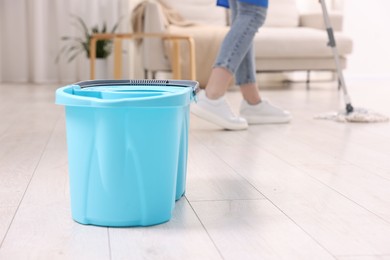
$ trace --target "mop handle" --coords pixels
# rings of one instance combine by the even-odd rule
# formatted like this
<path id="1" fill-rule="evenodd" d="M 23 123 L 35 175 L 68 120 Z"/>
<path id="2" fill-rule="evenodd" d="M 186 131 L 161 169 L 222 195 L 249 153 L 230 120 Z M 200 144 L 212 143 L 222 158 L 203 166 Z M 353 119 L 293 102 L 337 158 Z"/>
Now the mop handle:
<path id="1" fill-rule="evenodd" d="M 332 27 L 330 21 L 325 2 L 325 0 L 318 0 L 321 4 L 324 21 L 329 41 L 327 46 L 331 47 L 334 58 L 338 76 L 340 85 L 343 91 L 344 95 L 344 100 L 346 104 L 346 108 L 348 113 L 353 111 L 353 106 L 352 108 L 350 97 L 349 97 L 344 78 L 341 68 L 339 60 L 339 55 L 336 47 L 336 43 Z"/>

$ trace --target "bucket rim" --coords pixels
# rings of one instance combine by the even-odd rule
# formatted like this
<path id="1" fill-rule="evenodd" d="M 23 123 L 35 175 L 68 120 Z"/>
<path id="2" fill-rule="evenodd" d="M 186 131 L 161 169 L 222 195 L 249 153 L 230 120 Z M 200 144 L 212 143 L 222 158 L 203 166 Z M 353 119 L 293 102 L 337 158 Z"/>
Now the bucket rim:
<path id="1" fill-rule="evenodd" d="M 198 81 L 184 80 L 168 80 L 146 79 L 138 79 L 134 80 L 130 79 L 128 80 L 90 80 L 82 81 L 72 84 L 73 85 L 78 86 L 82 89 L 92 87 L 97 87 L 102 86 L 106 87 L 113 86 L 137 86 L 141 85 L 146 86 L 156 86 L 179 87 L 188 87 L 192 88 L 193 95 L 196 95 L 200 90 Z"/>
<path id="2" fill-rule="evenodd" d="M 189 102 L 196 100 L 196 96 L 199 91 L 199 84 L 197 81 L 185 80 L 150 80 L 147 79 L 143 80 L 90 80 L 82 81 L 68 85 L 57 90 L 56 95 L 56 104 L 60 105 L 71 106 L 98 107 L 141 107 L 180 106 Z M 125 88 L 126 86 L 133 87 L 138 87 L 149 86 L 150 88 L 145 88 L 145 92 L 150 91 L 160 90 L 159 87 L 161 87 L 161 92 L 169 93 L 168 95 L 144 97 L 140 98 L 132 97 L 123 97 L 119 96 L 112 99 L 106 99 L 101 97 L 100 94 L 110 92 L 108 89 L 112 87 Z M 172 92 L 168 90 L 172 87 L 190 88 L 182 91 L 178 89 Z M 90 96 L 86 93 L 90 91 L 96 92 L 94 96 Z M 100 87 L 102 87 L 102 91 L 98 91 Z"/>

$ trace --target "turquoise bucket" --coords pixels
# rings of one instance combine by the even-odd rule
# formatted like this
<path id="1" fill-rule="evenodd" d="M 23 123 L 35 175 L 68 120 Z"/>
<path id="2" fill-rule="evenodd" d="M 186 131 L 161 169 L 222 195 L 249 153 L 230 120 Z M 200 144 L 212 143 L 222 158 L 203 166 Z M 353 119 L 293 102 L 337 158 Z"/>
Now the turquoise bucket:
<path id="1" fill-rule="evenodd" d="M 176 201 L 184 195 L 185 189 L 188 145 L 189 107 L 198 89 L 198 83 L 194 81 L 162 80 L 98 80 L 96 81 L 86 81 L 60 88 L 56 92 L 56 104 L 65 105 L 71 204 L 72 216 L 75 221 L 84 224 L 104 226 L 149 226 L 169 221 Z"/>

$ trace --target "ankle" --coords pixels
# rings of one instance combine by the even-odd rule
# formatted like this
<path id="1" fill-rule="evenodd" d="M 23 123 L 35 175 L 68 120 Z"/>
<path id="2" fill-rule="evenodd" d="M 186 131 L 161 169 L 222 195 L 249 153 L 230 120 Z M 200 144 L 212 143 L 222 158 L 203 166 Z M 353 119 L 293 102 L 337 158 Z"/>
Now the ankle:
<path id="1" fill-rule="evenodd" d="M 253 99 L 249 100 L 245 99 L 245 100 L 249 105 L 254 106 L 259 104 L 263 101 L 260 99 Z"/>
<path id="2" fill-rule="evenodd" d="M 224 93 L 222 93 L 214 91 L 208 91 L 206 88 L 205 93 L 207 98 L 211 100 L 215 100 L 219 99 L 224 96 Z"/>

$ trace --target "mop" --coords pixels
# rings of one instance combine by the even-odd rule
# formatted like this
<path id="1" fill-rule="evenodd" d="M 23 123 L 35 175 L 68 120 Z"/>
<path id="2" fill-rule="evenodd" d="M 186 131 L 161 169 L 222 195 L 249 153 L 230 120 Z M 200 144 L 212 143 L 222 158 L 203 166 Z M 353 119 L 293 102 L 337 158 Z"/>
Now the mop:
<path id="1" fill-rule="evenodd" d="M 343 92 L 344 101 L 346 106 L 345 111 L 327 113 L 315 116 L 316 119 L 328 119 L 333 120 L 339 122 L 360 122 L 364 123 L 377 122 L 384 122 L 389 121 L 389 118 L 386 116 L 364 108 L 354 108 L 351 102 L 340 65 L 338 51 L 336 47 L 336 43 L 332 27 L 331 26 L 325 2 L 325 0 L 318 0 L 321 4 L 324 21 L 329 40 L 328 45 L 332 50 L 337 71 L 338 78 L 340 86 Z"/>

